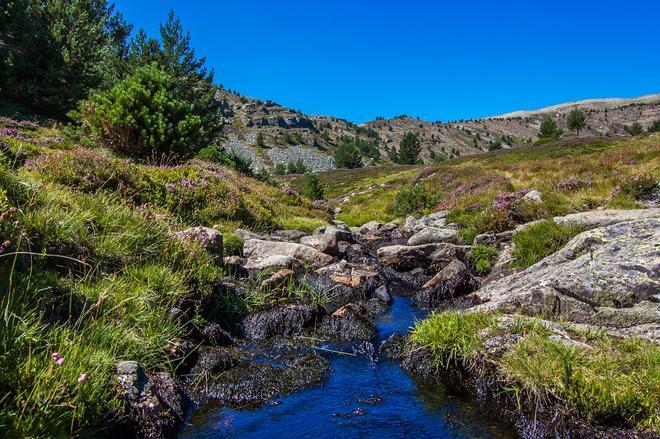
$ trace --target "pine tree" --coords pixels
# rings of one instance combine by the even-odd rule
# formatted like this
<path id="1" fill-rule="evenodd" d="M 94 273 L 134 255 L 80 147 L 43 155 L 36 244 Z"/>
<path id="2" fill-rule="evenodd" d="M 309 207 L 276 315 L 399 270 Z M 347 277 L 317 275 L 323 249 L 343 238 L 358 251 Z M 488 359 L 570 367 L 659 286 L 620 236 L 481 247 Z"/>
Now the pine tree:
<path id="1" fill-rule="evenodd" d="M 406 132 L 400 143 L 399 150 L 397 156 L 397 162 L 400 164 L 416 164 L 420 162 L 419 155 L 421 151 L 421 145 L 418 136 L 412 132 Z"/>
<path id="2" fill-rule="evenodd" d="M 357 147 L 349 139 L 345 139 L 336 150 L 334 156 L 336 166 L 338 167 L 350 169 L 361 167 L 363 163 L 361 154 Z"/>
<path id="3" fill-rule="evenodd" d="M 544 139 L 558 139 L 563 133 L 562 129 L 559 129 L 555 121 L 550 116 L 545 116 L 541 124 L 539 134 L 539 138 Z"/>
<path id="4" fill-rule="evenodd" d="M 302 194 L 313 200 L 318 200 L 323 199 L 324 191 L 316 175 L 311 173 L 307 173 L 305 179 L 305 184 L 302 191 Z"/>
<path id="5" fill-rule="evenodd" d="M 576 135 L 580 136 L 579 135 L 580 130 L 586 126 L 586 118 L 584 112 L 578 109 L 575 109 L 570 112 L 568 116 L 567 123 L 568 128 L 576 130 Z"/>

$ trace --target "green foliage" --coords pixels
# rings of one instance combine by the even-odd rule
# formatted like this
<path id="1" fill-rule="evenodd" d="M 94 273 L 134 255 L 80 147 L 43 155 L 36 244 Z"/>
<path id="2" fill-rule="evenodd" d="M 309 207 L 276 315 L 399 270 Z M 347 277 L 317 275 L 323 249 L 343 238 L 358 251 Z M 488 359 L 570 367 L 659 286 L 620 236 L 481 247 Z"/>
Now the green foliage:
<path id="1" fill-rule="evenodd" d="M 475 224 L 477 233 L 483 233 L 488 232 L 499 233 L 515 228 L 516 222 L 509 211 L 504 209 L 489 208 L 485 210 L 478 216 Z"/>
<path id="2" fill-rule="evenodd" d="M 307 173 L 305 177 L 305 183 L 302 192 L 302 194 L 313 200 L 319 200 L 323 199 L 324 195 L 324 191 L 322 187 L 316 174 L 311 173 Z"/>
<path id="3" fill-rule="evenodd" d="M 243 239 L 233 232 L 223 233 L 223 248 L 225 255 L 240 255 L 244 243 Z"/>
<path id="4" fill-rule="evenodd" d="M 491 314 L 479 313 L 462 313 L 454 311 L 440 313 L 434 314 L 416 324 L 411 333 L 411 341 L 415 346 L 427 349 L 432 353 L 434 364 L 437 368 L 447 367 L 458 362 L 469 363 L 471 359 L 484 344 L 479 335 L 481 331 L 493 325 L 495 319 Z"/>
<path id="5" fill-rule="evenodd" d="M 638 122 L 635 122 L 629 126 L 626 126 L 625 130 L 629 135 L 634 136 L 640 135 L 643 134 L 644 130 L 642 125 Z"/>
<path id="6" fill-rule="evenodd" d="M 554 119 L 549 116 L 543 118 L 540 128 L 539 135 L 539 139 L 558 139 L 563 134 L 563 130 L 559 129 Z"/>
<path id="7" fill-rule="evenodd" d="M 199 158 L 211 161 L 225 165 L 237 170 L 239 172 L 246 175 L 254 177 L 255 175 L 252 166 L 252 161 L 248 158 L 244 157 L 232 150 L 227 151 L 226 149 L 215 145 L 211 145 L 200 150 L 198 154 Z"/>
<path id="8" fill-rule="evenodd" d="M 39 1 L 27 0 L 10 0 L 0 3 L 0 33 L 2 40 L 0 47 L 0 90 L 5 95 L 49 115 L 62 116 L 93 89 L 111 86 L 119 76 L 125 41 L 131 27 L 125 23 L 121 14 L 114 12 L 113 6 L 104 0 Z"/>
<path id="9" fill-rule="evenodd" d="M 490 151 L 494 151 L 502 149 L 502 141 L 499 137 L 489 142 L 489 145 L 488 150 Z M 454 152 L 454 150 L 451 151 Z"/>
<path id="10" fill-rule="evenodd" d="M 660 132 L 660 119 L 657 120 L 656 120 L 648 127 L 647 131 L 650 133 L 656 132 Z"/>
<path id="11" fill-rule="evenodd" d="M 154 65 L 148 65 L 138 69 L 131 75 L 107 92 L 93 94 L 89 100 L 81 103 L 79 112 L 72 114 L 109 148 L 132 156 L 145 158 L 154 153 L 173 154 L 184 157 L 199 147 L 204 138 L 205 130 L 201 118 L 192 114 L 193 105 L 177 97 L 175 90 L 176 80 Z"/>
<path id="12" fill-rule="evenodd" d="M 275 175 L 285 175 L 287 172 L 287 166 L 281 163 L 276 163 L 274 171 Z"/>
<path id="13" fill-rule="evenodd" d="M 363 165 L 362 161 L 362 157 L 358 148 L 354 146 L 353 142 L 348 141 L 344 140 L 341 144 L 336 150 L 334 155 L 335 165 L 338 167 L 351 169 L 360 167 Z"/>
<path id="14" fill-rule="evenodd" d="M 401 140 L 398 153 L 396 156 L 396 162 L 400 164 L 416 164 L 420 162 L 419 156 L 421 151 L 421 144 L 417 134 L 410 132 L 406 132 Z"/>
<path id="15" fill-rule="evenodd" d="M 301 158 L 297 159 L 299 160 L 294 161 L 290 161 L 287 165 L 287 173 L 290 174 L 304 174 L 308 172 L 308 169 Z"/>
<path id="16" fill-rule="evenodd" d="M 498 249 L 489 245 L 475 245 L 470 252 L 468 256 L 469 261 L 476 271 L 478 273 L 484 275 L 490 272 L 498 257 Z"/>
<path id="17" fill-rule="evenodd" d="M 402 189 L 397 193 L 393 201 L 388 207 L 388 212 L 401 216 L 407 215 L 416 212 L 422 212 L 433 208 L 437 203 L 439 196 L 439 194 L 433 192 L 421 184 L 416 184 L 410 187 Z"/>
<path id="18" fill-rule="evenodd" d="M 659 180 L 649 175 L 641 174 L 636 174 L 623 180 L 619 186 L 620 192 L 621 193 L 629 196 L 636 200 L 642 200 L 657 190 L 660 184 Z"/>
<path id="19" fill-rule="evenodd" d="M 502 371 L 509 381 L 515 383 L 518 392 L 545 401 L 549 396 L 562 401 L 590 421 L 600 423 L 642 427 L 660 428 L 660 416 L 657 409 L 659 401 L 660 379 L 658 368 L 660 361 L 660 348 L 657 344 L 635 339 L 614 340 L 604 336 L 598 339 L 591 350 L 554 340 L 542 335 L 532 335 L 515 344 L 513 348 L 505 354 L 501 361 Z"/>
<path id="20" fill-rule="evenodd" d="M 583 230 L 581 227 L 560 225 L 551 220 L 544 220 L 528 227 L 522 231 L 515 234 L 513 240 L 515 245 L 514 252 L 514 261 L 511 266 L 526 268 L 534 264 L 549 255 L 559 250 L 571 239 Z"/>
<path id="21" fill-rule="evenodd" d="M 586 117 L 583 111 L 577 109 L 573 109 L 569 114 L 567 120 L 567 125 L 569 129 L 575 130 L 577 135 L 579 136 L 580 129 L 584 128 L 586 125 Z"/>
<path id="22" fill-rule="evenodd" d="M 264 136 L 262 132 L 258 132 L 256 136 L 255 142 L 258 147 L 264 148 L 266 147 L 264 141 Z"/>

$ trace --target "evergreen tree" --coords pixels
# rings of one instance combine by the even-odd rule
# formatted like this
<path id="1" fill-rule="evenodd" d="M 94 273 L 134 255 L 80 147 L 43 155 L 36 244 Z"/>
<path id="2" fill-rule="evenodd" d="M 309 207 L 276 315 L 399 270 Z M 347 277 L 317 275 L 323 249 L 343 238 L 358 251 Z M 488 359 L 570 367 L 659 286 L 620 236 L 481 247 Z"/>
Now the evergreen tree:
<path id="1" fill-rule="evenodd" d="M 107 89 L 115 83 L 121 74 L 121 64 L 126 53 L 126 40 L 131 28 L 106 0 L 5 0 L 0 3 L 0 93 L 49 115 L 61 116 L 74 107 L 76 102 L 86 97 L 90 91 L 99 88 Z"/>
<path id="2" fill-rule="evenodd" d="M 400 164 L 416 164 L 420 162 L 419 155 L 421 151 L 421 145 L 418 136 L 412 132 L 406 132 L 400 143 L 399 150 L 397 156 L 397 162 Z"/>
<path id="3" fill-rule="evenodd" d="M 567 123 L 568 128 L 576 131 L 576 135 L 580 136 L 579 135 L 580 130 L 586 126 L 586 117 L 583 111 L 575 109 L 570 112 L 568 116 Z"/>
<path id="4" fill-rule="evenodd" d="M 554 119 L 548 116 L 545 116 L 541 124 L 539 134 L 539 138 L 544 139 L 558 139 L 564 132 L 560 129 L 559 129 Z"/>
<path id="5" fill-rule="evenodd" d="M 324 191 L 316 175 L 317 174 L 307 173 L 305 177 L 305 184 L 302 191 L 302 194 L 313 200 L 318 200 L 323 199 Z"/>
<path id="6" fill-rule="evenodd" d="M 363 163 L 361 154 L 357 147 L 349 140 L 344 140 L 337 149 L 334 154 L 335 164 L 338 167 L 350 169 L 361 167 Z"/>
<path id="7" fill-rule="evenodd" d="M 626 128 L 626 132 L 632 136 L 636 136 L 642 134 L 644 130 L 642 125 L 638 122 L 634 122 L 631 126 L 627 127 Z"/>

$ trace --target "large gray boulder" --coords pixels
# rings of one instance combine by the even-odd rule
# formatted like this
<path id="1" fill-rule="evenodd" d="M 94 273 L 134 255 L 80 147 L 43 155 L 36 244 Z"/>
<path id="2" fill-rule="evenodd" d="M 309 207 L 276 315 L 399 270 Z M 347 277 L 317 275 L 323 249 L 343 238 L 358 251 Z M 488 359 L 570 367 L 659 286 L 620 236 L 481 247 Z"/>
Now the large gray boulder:
<path id="1" fill-rule="evenodd" d="M 521 311 L 531 315 L 540 315 L 557 318 L 579 323 L 625 328 L 641 325 L 651 325 L 660 323 L 660 305 L 652 299 L 660 290 L 660 218 L 650 218 L 610 225 L 584 232 L 576 236 L 561 250 L 523 271 L 492 282 L 474 293 L 482 303 L 474 309 L 483 310 L 499 309 L 508 312 Z"/>
<path id="2" fill-rule="evenodd" d="M 557 224 L 564 225 L 578 225 L 587 228 L 591 228 L 602 227 L 618 223 L 651 218 L 660 218 L 660 208 L 653 208 L 651 209 L 623 210 L 600 210 L 576 213 L 560 217 L 556 217 L 553 219 Z"/>
<path id="3" fill-rule="evenodd" d="M 334 235 L 326 234 L 316 234 L 318 235 L 305 236 L 300 239 L 300 243 L 307 246 L 311 247 L 323 253 L 333 256 L 337 256 L 339 252 L 338 244 L 337 240 Z"/>
<path id="4" fill-rule="evenodd" d="M 312 269 L 316 269 L 328 265 L 334 261 L 333 257 L 323 253 L 313 248 L 302 244 L 295 243 L 268 241 L 255 239 L 251 239 L 245 242 L 243 250 L 244 256 L 248 259 L 249 265 L 253 266 L 266 259 L 275 256 L 288 256 L 298 261 Z"/>
<path id="5" fill-rule="evenodd" d="M 458 231 L 455 229 L 445 228 L 427 227 L 416 233 L 408 239 L 407 243 L 409 246 L 420 245 L 424 244 L 445 242 L 456 243 L 459 241 Z"/>
<path id="6" fill-rule="evenodd" d="M 419 267 L 423 268 L 427 268 L 431 266 L 441 269 L 454 259 L 464 261 L 471 248 L 470 246 L 457 245 L 449 243 L 431 243 L 417 246 L 395 245 L 378 248 L 377 255 L 380 263 L 391 267 L 399 271 L 408 271 Z"/>

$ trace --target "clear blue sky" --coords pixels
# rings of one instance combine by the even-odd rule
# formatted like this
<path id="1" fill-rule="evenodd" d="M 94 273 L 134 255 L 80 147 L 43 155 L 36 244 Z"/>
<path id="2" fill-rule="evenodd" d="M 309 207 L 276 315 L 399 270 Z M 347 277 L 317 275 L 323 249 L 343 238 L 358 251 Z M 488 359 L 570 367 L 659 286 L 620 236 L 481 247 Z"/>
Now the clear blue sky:
<path id="1" fill-rule="evenodd" d="M 660 0 L 596 1 L 420 1 L 302 1 L 220 0 L 216 1 L 118 0 L 116 5 L 128 21 L 154 35 L 171 7 L 191 33 L 194 47 L 216 71 L 217 81 L 246 95 L 274 101 L 310 114 L 326 114 L 361 122 L 380 116 L 389 117 L 403 113 L 429 120 L 449 120 L 493 115 L 520 109 L 532 109 L 572 100 L 601 97 L 630 97 L 660 91 Z"/>

